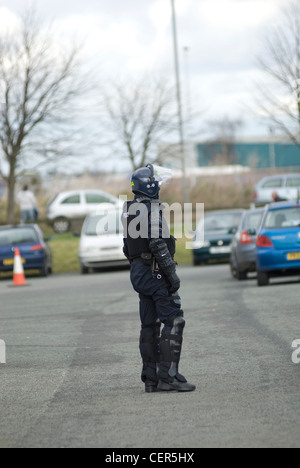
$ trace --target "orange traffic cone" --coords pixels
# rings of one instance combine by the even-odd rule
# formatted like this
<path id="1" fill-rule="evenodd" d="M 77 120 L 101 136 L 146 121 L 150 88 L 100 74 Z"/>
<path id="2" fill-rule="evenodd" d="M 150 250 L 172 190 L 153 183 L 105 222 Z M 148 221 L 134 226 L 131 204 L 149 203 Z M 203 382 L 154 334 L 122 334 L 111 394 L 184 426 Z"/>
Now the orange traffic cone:
<path id="1" fill-rule="evenodd" d="M 13 285 L 16 286 L 26 286 L 26 283 L 24 271 L 21 257 L 20 253 L 19 248 L 16 247 L 15 250 L 14 266 L 13 277 Z"/>

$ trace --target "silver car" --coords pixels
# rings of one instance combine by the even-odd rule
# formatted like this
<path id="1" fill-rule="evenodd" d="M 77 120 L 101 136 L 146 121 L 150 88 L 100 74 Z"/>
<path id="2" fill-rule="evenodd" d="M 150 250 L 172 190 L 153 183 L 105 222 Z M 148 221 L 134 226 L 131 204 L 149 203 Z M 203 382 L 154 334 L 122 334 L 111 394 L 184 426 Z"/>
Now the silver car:
<path id="1" fill-rule="evenodd" d="M 279 198 L 287 201 L 292 200 L 297 200 L 299 195 L 300 187 L 300 174 L 291 174 L 287 175 L 282 175 L 267 177 L 261 180 L 258 184 L 255 189 L 254 196 L 254 201 L 253 199 L 255 205 L 264 205 L 269 203 L 273 201 L 272 195 L 275 191 Z"/>
<path id="2" fill-rule="evenodd" d="M 118 198 L 108 193 L 98 190 L 77 190 L 79 191 L 62 192 L 57 195 L 50 202 L 47 206 L 47 222 L 52 225 L 55 232 L 60 233 L 68 232 L 74 222 L 83 222 L 87 215 L 95 211 L 99 208 L 100 204 L 102 208 L 108 209 L 119 206 L 121 203 Z"/>
<path id="3" fill-rule="evenodd" d="M 243 216 L 240 225 L 231 245 L 231 250 L 230 263 L 232 276 L 240 281 L 247 279 L 248 273 L 255 272 L 256 270 L 256 234 L 254 234 L 258 229 L 261 223 L 265 208 L 258 208 L 258 209 L 246 211 Z"/>

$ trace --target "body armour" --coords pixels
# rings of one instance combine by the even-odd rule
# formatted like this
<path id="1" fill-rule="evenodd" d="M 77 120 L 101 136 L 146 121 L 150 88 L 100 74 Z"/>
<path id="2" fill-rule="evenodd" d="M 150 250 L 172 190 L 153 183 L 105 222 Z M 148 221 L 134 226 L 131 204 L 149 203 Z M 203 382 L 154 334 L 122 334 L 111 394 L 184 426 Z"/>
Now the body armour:
<path id="1" fill-rule="evenodd" d="M 170 253 L 174 258 L 175 252 L 175 238 L 171 236 L 165 219 L 163 215 L 163 204 L 158 200 L 152 200 L 145 197 L 141 197 L 129 202 L 125 202 L 123 209 L 122 222 L 124 229 L 124 242 L 128 253 L 129 261 L 141 257 L 142 254 L 151 253 L 149 246 L 150 239 L 163 239 L 166 243 Z"/>

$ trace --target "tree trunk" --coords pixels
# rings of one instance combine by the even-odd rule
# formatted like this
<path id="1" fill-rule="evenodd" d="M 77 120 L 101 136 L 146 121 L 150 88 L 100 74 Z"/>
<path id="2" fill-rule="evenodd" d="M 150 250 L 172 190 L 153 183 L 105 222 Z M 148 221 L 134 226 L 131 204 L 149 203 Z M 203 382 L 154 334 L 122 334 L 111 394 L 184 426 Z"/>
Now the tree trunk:
<path id="1" fill-rule="evenodd" d="M 8 193 L 7 214 L 7 223 L 10 224 L 14 224 L 14 212 L 15 192 L 15 185 L 16 181 L 15 174 L 15 163 L 11 161 L 10 170 L 10 171 L 8 179 Z"/>

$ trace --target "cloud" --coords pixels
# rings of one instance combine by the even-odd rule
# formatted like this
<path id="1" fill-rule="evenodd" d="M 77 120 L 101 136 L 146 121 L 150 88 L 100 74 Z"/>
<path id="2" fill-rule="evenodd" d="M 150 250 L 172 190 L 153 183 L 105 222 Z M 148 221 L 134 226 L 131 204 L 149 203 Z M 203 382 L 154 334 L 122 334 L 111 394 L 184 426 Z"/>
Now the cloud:
<path id="1" fill-rule="evenodd" d="M 208 1 L 200 1 L 196 10 L 200 21 L 214 34 L 241 34 L 239 33 L 247 34 L 249 30 L 256 28 L 273 18 L 278 12 L 279 8 L 279 4 L 273 1 L 263 0 L 212 0 Z"/>
<path id="2" fill-rule="evenodd" d="M 20 20 L 18 16 L 7 8 L 8 7 L 0 7 L 0 35 L 13 33 L 20 25 Z"/>
<path id="3" fill-rule="evenodd" d="M 287 0 L 175 0 L 177 17 L 178 39 L 183 88 L 187 80 L 191 81 L 192 96 L 199 108 L 203 108 L 202 101 L 208 102 L 212 113 L 217 113 L 221 108 L 222 113 L 237 113 L 239 99 L 251 98 L 248 88 L 251 81 L 259 72 L 255 59 L 261 48 L 266 29 L 277 20 L 281 6 L 286 6 Z M 38 10 L 45 19 L 57 17 L 56 23 L 64 36 L 83 38 L 86 42 L 85 56 L 94 62 L 100 81 L 108 75 L 123 76 L 155 71 L 163 69 L 172 77 L 174 72 L 174 65 L 170 0 L 72 0 L 44 0 L 37 3 Z M 1 0 L 6 7 L 0 9 L 0 31 L 4 24 L 14 24 L 17 20 L 15 13 L 23 9 L 24 0 Z M 189 47 L 188 57 L 182 52 L 185 46 Z M 188 58 L 189 77 L 188 78 L 185 63 Z"/>

